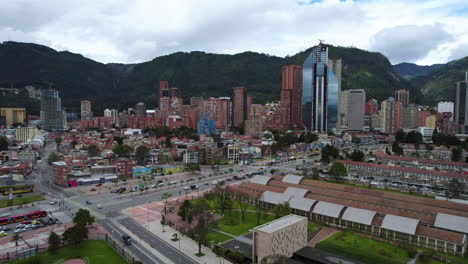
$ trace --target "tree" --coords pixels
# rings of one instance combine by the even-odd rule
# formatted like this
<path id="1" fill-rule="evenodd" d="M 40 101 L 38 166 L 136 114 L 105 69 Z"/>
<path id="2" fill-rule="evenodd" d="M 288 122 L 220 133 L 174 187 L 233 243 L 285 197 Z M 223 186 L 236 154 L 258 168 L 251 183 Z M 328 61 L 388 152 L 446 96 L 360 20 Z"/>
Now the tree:
<path id="1" fill-rule="evenodd" d="M 330 159 L 335 159 L 339 157 L 339 149 L 334 146 L 326 144 L 321 150 L 321 160 L 326 163 L 328 163 L 332 160 Z"/>
<path id="2" fill-rule="evenodd" d="M 114 136 L 113 138 L 115 142 L 116 141 L 118 145 L 122 145 L 123 143 L 123 138 L 118 136 Z"/>
<path id="3" fill-rule="evenodd" d="M 395 137 L 395 141 L 400 142 L 404 142 L 406 137 L 406 134 L 402 131 L 404 130 L 400 129 L 396 132 Z"/>
<path id="4" fill-rule="evenodd" d="M 236 190 L 235 196 L 238 202 L 241 212 L 242 217 L 242 221 L 245 221 L 245 211 L 247 210 L 248 206 L 249 196 L 243 192 L 237 191 Z"/>
<path id="5" fill-rule="evenodd" d="M 62 236 L 64 241 L 68 242 L 72 244 L 77 245 L 82 241 L 88 237 L 88 230 L 85 226 L 75 225 L 74 226 L 67 229 L 65 231 Z"/>
<path id="6" fill-rule="evenodd" d="M 193 221 L 196 223 L 195 227 L 190 231 L 196 241 L 198 245 L 198 254 L 201 254 L 201 246 L 207 243 L 207 234 L 209 233 L 209 229 L 208 225 L 212 218 L 212 215 L 209 210 L 209 206 L 204 199 L 196 204 L 193 209 L 192 213 L 193 217 Z"/>
<path id="7" fill-rule="evenodd" d="M 22 238 L 20 234 L 16 232 L 16 233 L 13 234 L 12 239 L 11 241 L 15 243 L 16 253 L 17 254 L 18 254 L 18 250 L 17 249 L 19 245 L 19 242 Z"/>
<path id="8" fill-rule="evenodd" d="M 6 137 L 7 136 L 0 136 L 0 151 L 4 150 L 8 150 L 8 141 Z"/>
<path id="9" fill-rule="evenodd" d="M 432 140 L 433 144 L 440 145 L 441 141 L 440 143 L 440 136 L 438 132 L 437 128 L 435 128 L 432 135 Z"/>
<path id="10" fill-rule="evenodd" d="M 452 161 L 457 162 L 461 160 L 462 159 L 462 155 L 463 151 L 461 148 L 452 148 L 451 159 Z"/>
<path id="11" fill-rule="evenodd" d="M 330 175 L 334 177 L 337 182 L 342 181 L 343 179 L 347 174 L 347 170 L 343 163 L 338 162 L 334 162 L 328 172 L 329 174 Z"/>
<path id="12" fill-rule="evenodd" d="M 92 157 L 98 156 L 100 154 L 100 150 L 98 146 L 96 144 L 92 144 L 88 146 L 87 151 L 89 156 Z"/>
<path id="13" fill-rule="evenodd" d="M 272 210 L 273 214 L 274 214 L 275 218 L 280 218 L 289 214 L 290 214 L 290 210 L 291 211 L 289 202 L 283 202 L 285 203 L 280 203 L 276 205 L 275 206 Z"/>
<path id="14" fill-rule="evenodd" d="M 287 264 L 288 262 L 288 257 L 283 255 L 275 254 L 273 255 L 267 256 L 262 259 L 260 263 L 263 264 Z"/>
<path id="15" fill-rule="evenodd" d="M 118 145 L 114 147 L 112 151 L 113 151 L 113 153 L 120 157 L 125 157 L 129 155 L 130 153 L 134 151 L 133 147 L 132 147 L 128 145 Z"/>
<path id="16" fill-rule="evenodd" d="M 359 162 L 363 162 L 364 160 L 364 156 L 365 156 L 363 152 L 359 150 L 354 150 L 349 157 L 353 161 Z"/>
<path id="17" fill-rule="evenodd" d="M 48 162 L 50 163 L 55 162 L 60 160 L 60 156 L 56 153 L 54 152 L 50 152 L 48 158 Z"/>
<path id="18" fill-rule="evenodd" d="M 404 154 L 404 152 L 403 148 L 400 147 L 397 141 L 394 141 L 392 145 L 392 152 L 397 155 L 400 156 Z"/>
<path id="19" fill-rule="evenodd" d="M 172 148 L 172 144 L 171 139 L 169 136 L 167 136 L 165 142 L 166 147 L 168 148 Z"/>
<path id="20" fill-rule="evenodd" d="M 447 186 L 446 192 L 446 196 L 450 198 L 456 198 L 460 197 L 460 194 L 464 191 L 465 185 L 464 183 L 455 178 L 454 178 L 452 179 L 451 179 Z"/>
<path id="21" fill-rule="evenodd" d="M 407 133 L 405 141 L 407 143 L 417 144 L 421 144 L 422 142 L 422 134 L 420 132 L 416 131 L 411 131 Z"/>
<path id="22" fill-rule="evenodd" d="M 78 143 L 77 140 L 76 141 L 75 139 L 71 141 L 71 145 L 73 149 L 75 148 Z"/>
<path id="23" fill-rule="evenodd" d="M 191 205 L 189 200 L 184 200 L 182 204 L 180 206 L 177 215 L 181 217 L 183 221 L 186 221 L 190 213 Z"/>
<path id="24" fill-rule="evenodd" d="M 95 220 L 94 216 L 91 216 L 89 211 L 88 210 L 82 209 L 80 208 L 76 213 L 73 219 L 73 221 L 77 226 L 81 226 L 85 227 L 94 223 Z"/>
<path id="25" fill-rule="evenodd" d="M 59 150 L 59 148 L 62 142 L 62 138 L 60 137 L 55 137 L 55 141 L 57 150 Z"/>
<path id="26" fill-rule="evenodd" d="M 320 179 L 320 173 L 319 169 L 314 167 L 312 170 L 312 179 L 316 180 Z"/>
<path id="27" fill-rule="evenodd" d="M 49 251 L 52 251 L 50 252 L 55 253 L 59 247 L 61 242 L 61 239 L 59 235 L 52 231 L 49 236 L 48 240 L 49 246 Z"/>
<path id="28" fill-rule="evenodd" d="M 150 157 L 150 153 L 149 148 L 143 145 L 142 145 L 138 147 L 137 148 L 135 152 L 135 156 L 138 163 L 138 164 L 143 165 L 145 160 L 149 158 Z"/>

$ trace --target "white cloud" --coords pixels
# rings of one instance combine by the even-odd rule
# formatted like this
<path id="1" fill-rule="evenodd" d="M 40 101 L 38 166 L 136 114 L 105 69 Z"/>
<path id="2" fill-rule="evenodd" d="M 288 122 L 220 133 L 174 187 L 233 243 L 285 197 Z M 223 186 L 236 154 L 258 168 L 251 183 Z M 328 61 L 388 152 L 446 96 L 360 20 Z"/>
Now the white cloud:
<path id="1" fill-rule="evenodd" d="M 317 43 L 320 38 L 333 45 L 352 46 L 379 51 L 388 56 L 392 62 L 403 60 L 427 64 L 448 61 L 456 51 L 458 55 L 461 43 L 468 43 L 468 15 L 458 12 L 468 6 L 465 0 L 392 0 L 342 1 L 338 0 L 304 1 L 302 5 L 295 0 L 213 0 L 173 1 L 139 0 L 135 1 L 113 0 L 95 0 L 74 1 L 44 0 L 37 3 L 26 0 L 3 1 L 0 11 L 0 41 L 11 40 L 40 43 L 61 50 L 69 50 L 103 62 L 140 62 L 173 52 L 198 50 L 220 53 L 235 53 L 249 50 L 281 56 L 292 55 Z M 427 43 L 422 53 L 417 50 L 409 54 L 402 54 L 382 44 L 388 36 L 400 36 L 399 44 L 423 45 L 422 40 L 394 31 L 403 27 L 416 29 L 437 27 L 438 33 L 451 35 L 454 41 L 446 43 L 441 42 Z"/>

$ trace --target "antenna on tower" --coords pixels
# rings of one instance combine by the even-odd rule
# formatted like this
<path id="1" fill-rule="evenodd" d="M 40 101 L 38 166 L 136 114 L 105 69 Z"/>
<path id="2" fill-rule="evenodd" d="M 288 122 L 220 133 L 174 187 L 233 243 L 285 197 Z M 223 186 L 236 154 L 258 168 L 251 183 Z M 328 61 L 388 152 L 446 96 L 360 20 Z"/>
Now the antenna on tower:
<path id="1" fill-rule="evenodd" d="M 318 44 L 323 45 L 325 40 L 318 39 L 320 43 Z"/>

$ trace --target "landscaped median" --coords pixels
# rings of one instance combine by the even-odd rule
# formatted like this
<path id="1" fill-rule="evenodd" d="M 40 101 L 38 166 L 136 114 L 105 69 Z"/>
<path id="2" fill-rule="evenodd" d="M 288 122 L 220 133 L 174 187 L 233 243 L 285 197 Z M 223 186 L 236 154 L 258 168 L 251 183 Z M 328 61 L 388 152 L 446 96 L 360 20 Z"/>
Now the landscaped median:
<path id="1" fill-rule="evenodd" d="M 75 259 L 83 259 L 88 264 L 100 264 L 104 263 L 121 264 L 127 264 L 128 262 L 122 258 L 122 257 L 103 241 L 95 240 L 86 240 L 77 245 L 71 244 L 61 247 L 54 253 L 47 251 L 39 254 L 35 257 L 31 257 L 31 261 L 24 261 L 20 263 L 49 264 L 62 263 L 68 260 Z M 15 260 L 7 263 L 13 264 L 19 262 Z"/>
<path id="2" fill-rule="evenodd" d="M 44 197 L 41 195 L 32 195 L 30 196 L 21 197 L 17 198 L 13 198 L 12 200 L 5 199 L 7 200 L 0 200 L 0 208 L 12 206 L 21 205 L 39 201 L 44 200 Z"/>

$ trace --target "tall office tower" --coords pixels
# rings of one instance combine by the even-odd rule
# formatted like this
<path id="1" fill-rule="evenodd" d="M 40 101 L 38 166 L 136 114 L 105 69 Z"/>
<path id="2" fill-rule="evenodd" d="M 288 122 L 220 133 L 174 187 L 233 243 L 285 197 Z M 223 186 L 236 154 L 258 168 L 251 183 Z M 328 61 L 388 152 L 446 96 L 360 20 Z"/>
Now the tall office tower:
<path id="1" fill-rule="evenodd" d="M 303 64 L 303 81 L 302 104 L 302 118 L 305 128 L 310 131 L 320 132 L 337 131 L 338 115 L 339 94 L 341 90 L 341 60 L 328 60 L 328 49 L 325 44 L 321 43 L 313 48 L 312 51 Z"/>
<path id="2" fill-rule="evenodd" d="M 395 92 L 395 99 L 397 102 L 401 102 L 402 105 L 405 106 L 409 104 L 409 90 L 405 89 L 400 89 Z"/>
<path id="3" fill-rule="evenodd" d="M 91 110 L 91 101 L 87 100 L 82 100 L 81 103 L 81 120 L 92 120 L 93 116 L 93 114 Z"/>
<path id="4" fill-rule="evenodd" d="M 146 116 L 146 105 L 142 102 L 140 102 L 135 105 L 135 116 L 142 116 L 142 117 Z"/>
<path id="5" fill-rule="evenodd" d="M 365 115 L 372 115 L 377 113 L 378 111 L 378 103 L 376 99 L 371 99 L 366 102 Z"/>
<path id="6" fill-rule="evenodd" d="M 362 131 L 364 126 L 364 122 L 365 102 L 366 94 L 363 89 L 357 89 L 353 90 L 348 90 L 349 95 L 348 96 L 348 110 L 347 117 L 348 125 L 347 123 L 348 130 L 353 131 Z"/>
<path id="7" fill-rule="evenodd" d="M 41 107 L 40 115 L 42 122 L 42 128 L 49 130 L 63 130 L 65 126 L 65 116 L 62 110 L 61 104 L 61 100 L 59 96 L 59 92 L 55 90 L 41 90 L 40 101 L 40 109 Z"/>
<path id="8" fill-rule="evenodd" d="M 339 123 L 337 124 L 337 128 L 339 126 L 341 131 L 349 129 L 348 128 L 348 122 L 349 102 L 349 90 L 345 91 L 340 92 L 339 97 L 339 108 L 338 106 L 339 112 L 339 119 L 338 117 Z"/>
<path id="9" fill-rule="evenodd" d="M 289 116 L 287 117 L 290 123 L 289 126 L 294 127 L 303 127 L 302 118 L 302 112 L 301 105 L 297 102 L 301 102 L 302 92 L 302 67 L 297 65 L 287 65 L 282 67 L 282 91 L 290 91 L 289 111 Z M 280 101 L 283 102 L 283 100 Z"/>
<path id="10" fill-rule="evenodd" d="M 160 108 L 160 101 L 163 96 L 163 90 L 168 90 L 169 88 L 168 81 L 164 80 L 162 81 L 160 81 L 159 86 L 158 94 L 157 103 L 158 108 Z"/>
<path id="11" fill-rule="evenodd" d="M 233 119 L 232 125 L 234 126 L 238 126 L 240 125 L 247 119 L 248 109 L 250 109 L 249 104 L 249 100 L 251 104 L 251 100 L 252 99 L 248 100 L 247 91 L 245 87 L 233 87 L 233 96 L 232 103 L 233 101 L 232 121 Z"/>
<path id="12" fill-rule="evenodd" d="M 402 120 L 401 124 L 403 129 L 413 129 L 418 127 L 419 120 L 419 106 L 414 104 L 408 104 L 410 105 L 403 106 L 402 113 Z"/>
<path id="13" fill-rule="evenodd" d="M 458 131 L 461 133 L 468 133 L 468 98 L 467 93 L 468 85 L 468 72 L 465 72 L 465 81 L 456 82 L 456 89 L 455 112 L 455 122 L 458 127 Z"/>
<path id="14" fill-rule="evenodd" d="M 392 97 L 390 97 L 381 103 L 381 118 L 380 116 L 381 122 L 381 132 L 391 134 L 395 134 L 401 127 L 401 122 L 402 106 L 401 102 L 397 101 Z"/>

